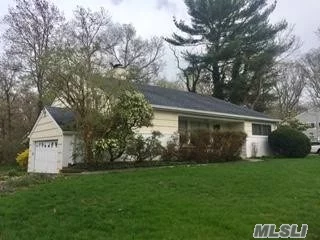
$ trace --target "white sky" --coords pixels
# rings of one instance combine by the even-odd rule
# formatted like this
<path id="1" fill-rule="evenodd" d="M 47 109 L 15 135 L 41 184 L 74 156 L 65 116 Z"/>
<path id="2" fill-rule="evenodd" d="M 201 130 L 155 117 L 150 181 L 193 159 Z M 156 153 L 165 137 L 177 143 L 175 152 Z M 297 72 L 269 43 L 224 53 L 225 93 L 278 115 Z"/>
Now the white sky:
<path id="1" fill-rule="evenodd" d="M 154 35 L 161 36 L 170 36 L 175 29 L 172 20 L 174 15 L 179 19 L 188 19 L 188 17 L 183 0 L 52 0 L 66 16 L 68 18 L 72 16 L 72 11 L 78 5 L 91 8 L 93 10 L 103 7 L 107 10 L 112 17 L 113 21 L 123 23 L 132 23 L 137 30 L 138 34 L 144 37 L 149 37 Z M 320 47 L 320 39 L 318 40 L 315 34 L 316 29 L 320 26 L 320 0 L 278 0 L 278 5 L 272 16 L 272 22 L 276 22 L 285 18 L 291 24 L 295 25 L 295 34 L 302 40 L 303 44 L 300 52 L 305 52 L 312 48 Z M 175 63 L 169 51 L 164 58 L 167 64 L 164 70 L 165 76 L 170 80 L 174 80 L 175 76 Z M 9 5 L 13 6 L 15 0 L 0 0 L 0 16 L 6 14 Z"/>

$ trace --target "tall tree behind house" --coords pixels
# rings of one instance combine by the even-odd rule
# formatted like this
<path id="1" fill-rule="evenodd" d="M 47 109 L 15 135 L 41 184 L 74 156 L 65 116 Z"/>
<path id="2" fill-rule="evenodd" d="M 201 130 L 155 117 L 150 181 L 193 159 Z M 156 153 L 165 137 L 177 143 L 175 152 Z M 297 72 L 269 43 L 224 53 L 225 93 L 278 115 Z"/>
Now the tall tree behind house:
<path id="1" fill-rule="evenodd" d="M 196 53 L 186 50 L 183 57 L 189 64 L 188 69 L 192 69 L 196 61 L 196 71 L 200 67 L 209 72 L 210 76 L 210 82 L 212 86 L 212 96 L 238 104 L 242 104 L 258 110 L 265 110 L 265 103 L 272 99 L 271 91 L 274 84 L 273 77 L 270 73 L 276 58 L 289 49 L 295 41 L 293 37 L 284 42 L 277 41 L 278 34 L 286 30 L 288 25 L 286 21 L 282 21 L 276 24 L 270 24 L 269 17 L 276 7 L 276 2 L 268 6 L 268 0 L 185 0 L 189 15 L 191 19 L 191 25 L 181 21 L 174 20 L 175 25 L 180 32 L 174 33 L 171 38 L 165 40 L 176 47 L 200 46 L 204 51 Z M 205 74 L 207 80 L 207 74 Z"/>

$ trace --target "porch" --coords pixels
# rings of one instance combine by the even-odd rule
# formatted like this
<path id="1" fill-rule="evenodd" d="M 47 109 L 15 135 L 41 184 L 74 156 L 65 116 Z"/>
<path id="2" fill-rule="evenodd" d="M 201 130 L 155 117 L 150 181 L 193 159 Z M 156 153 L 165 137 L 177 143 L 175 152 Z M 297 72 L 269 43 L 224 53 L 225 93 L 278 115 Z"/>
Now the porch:
<path id="1" fill-rule="evenodd" d="M 180 133 L 188 133 L 199 130 L 203 129 L 211 131 L 240 131 L 246 133 L 247 135 L 246 141 L 241 150 L 241 157 L 244 158 L 258 157 L 267 156 L 271 154 L 268 143 L 268 136 L 275 127 L 271 124 L 263 122 L 252 122 L 240 120 L 233 119 L 219 118 L 215 118 L 185 115 L 180 115 L 178 118 L 178 128 Z"/>

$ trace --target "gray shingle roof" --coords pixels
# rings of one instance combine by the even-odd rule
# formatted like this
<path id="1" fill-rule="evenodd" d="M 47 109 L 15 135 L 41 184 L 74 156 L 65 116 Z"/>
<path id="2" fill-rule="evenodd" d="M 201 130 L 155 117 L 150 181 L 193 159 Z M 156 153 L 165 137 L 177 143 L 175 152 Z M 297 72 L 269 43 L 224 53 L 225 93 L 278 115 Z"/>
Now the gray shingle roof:
<path id="1" fill-rule="evenodd" d="M 145 85 L 141 85 L 137 88 L 143 93 L 150 104 L 155 105 L 193 110 L 213 112 L 225 114 L 231 114 L 251 117 L 260 118 L 264 118 L 274 120 L 274 119 L 262 113 L 240 106 L 209 96 L 200 95 L 195 93 L 188 92 L 172 89 L 164 88 L 156 86 Z"/>
<path id="2" fill-rule="evenodd" d="M 155 86 L 145 85 L 137 86 L 138 90 L 142 92 L 150 104 L 165 107 L 181 108 L 184 109 L 219 113 L 224 114 L 229 114 L 245 116 L 249 117 L 269 119 L 272 121 L 274 119 L 262 113 L 221 100 L 208 96 L 201 95 L 194 93 L 186 92 L 178 90 L 159 87 Z M 75 114 L 68 109 L 61 108 L 49 106 L 51 107 L 45 107 L 60 127 L 65 131 L 71 131 L 75 129 Z"/>
<path id="3" fill-rule="evenodd" d="M 75 129 L 75 114 L 71 111 L 70 110 L 65 108 L 61 108 L 49 106 L 50 107 L 46 107 L 47 110 L 53 118 L 61 128 L 62 130 L 66 131 L 70 131 Z"/>

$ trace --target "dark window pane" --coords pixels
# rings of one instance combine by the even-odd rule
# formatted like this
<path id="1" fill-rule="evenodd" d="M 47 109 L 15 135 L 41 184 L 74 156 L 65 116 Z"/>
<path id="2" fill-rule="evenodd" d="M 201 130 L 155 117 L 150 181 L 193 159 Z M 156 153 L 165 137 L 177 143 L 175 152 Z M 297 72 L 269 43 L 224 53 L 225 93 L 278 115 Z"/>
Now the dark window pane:
<path id="1" fill-rule="evenodd" d="M 255 135 L 264 136 L 268 136 L 271 132 L 271 125 L 259 124 L 252 124 L 252 134 Z"/>

